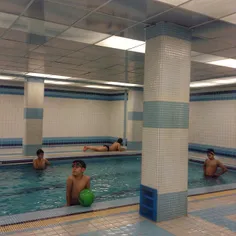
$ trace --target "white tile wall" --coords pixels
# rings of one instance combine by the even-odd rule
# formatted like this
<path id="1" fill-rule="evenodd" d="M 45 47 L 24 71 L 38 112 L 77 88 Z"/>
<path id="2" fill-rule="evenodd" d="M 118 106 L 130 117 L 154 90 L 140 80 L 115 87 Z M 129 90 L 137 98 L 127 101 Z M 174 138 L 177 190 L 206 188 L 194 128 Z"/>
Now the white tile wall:
<path id="1" fill-rule="evenodd" d="M 0 95 L 0 138 L 19 138 L 23 137 L 24 129 L 23 121 L 24 119 L 23 98 L 23 96 L 14 95 L 16 96 L 8 95 Z"/>
<path id="2" fill-rule="evenodd" d="M 163 129 L 143 128 L 143 160 L 149 160 L 142 163 L 143 172 L 142 170 L 142 184 L 158 189 L 158 193 L 162 194 L 167 193 L 183 191 L 187 191 L 187 183 L 188 153 L 187 149 L 188 141 L 188 129 Z"/>
<path id="3" fill-rule="evenodd" d="M 133 112 L 131 111 L 139 112 L 143 112 L 143 91 L 134 91 L 130 90 L 128 94 L 128 98 L 127 107 L 128 112 Z"/>
<path id="4" fill-rule="evenodd" d="M 25 131 L 24 140 L 24 144 L 30 145 L 41 144 L 42 142 L 42 132 L 43 120 L 41 119 L 25 119 L 24 122 L 24 128 L 25 126 L 24 133 Z"/>
<path id="5" fill-rule="evenodd" d="M 225 147 L 230 148 L 236 148 L 236 100 L 228 100 L 226 101 L 211 101 L 191 102 L 190 105 L 189 133 L 189 143 L 205 144 L 209 145 Z"/>
<path id="6" fill-rule="evenodd" d="M 25 102 L 24 106 L 27 108 L 42 108 L 42 107 L 44 100 L 44 83 L 26 82 L 25 83 L 25 87 L 24 91 L 26 95 L 25 97 L 24 95 Z M 37 94 L 37 96 L 34 95 Z"/>
<path id="7" fill-rule="evenodd" d="M 142 141 L 142 135 L 143 121 L 129 120 L 127 122 L 127 137 L 128 141 Z"/>
<path id="8" fill-rule="evenodd" d="M 45 97 L 44 102 L 43 137 L 64 137 L 95 136 L 102 136 L 123 137 L 124 117 L 124 101 L 106 101 L 88 100 L 76 99 L 54 98 Z M 0 138 L 22 138 L 24 134 L 24 97 L 16 95 L 0 95 Z"/>
<path id="9" fill-rule="evenodd" d="M 180 39 L 174 38 L 167 36 L 159 36 L 159 37 L 150 39 L 146 46 L 145 66 L 144 93 L 144 101 L 160 101 L 189 102 L 190 63 L 191 63 L 190 57 L 191 47 L 191 43 Z M 186 68 L 183 69 L 182 65 L 186 64 Z M 178 47 L 174 47 L 173 45 L 178 45 Z"/>
<path id="10" fill-rule="evenodd" d="M 119 137 L 123 138 L 124 126 L 124 101 L 109 101 L 108 104 L 109 111 L 108 112 L 110 119 L 110 125 L 107 125 L 106 128 L 108 131 L 109 136 L 115 137 Z"/>

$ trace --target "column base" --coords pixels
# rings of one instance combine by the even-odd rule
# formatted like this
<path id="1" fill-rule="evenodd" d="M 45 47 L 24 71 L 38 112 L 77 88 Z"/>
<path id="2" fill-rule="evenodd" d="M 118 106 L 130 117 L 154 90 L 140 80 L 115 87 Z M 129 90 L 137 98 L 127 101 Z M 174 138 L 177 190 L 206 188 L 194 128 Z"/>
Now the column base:
<path id="1" fill-rule="evenodd" d="M 127 149 L 130 150 L 142 150 L 142 141 L 128 141 L 127 145 Z"/>
<path id="2" fill-rule="evenodd" d="M 140 215 L 151 220 L 158 222 L 165 221 L 188 215 L 187 214 L 187 191 L 178 192 L 162 194 L 158 194 L 158 190 L 145 186 L 141 185 L 140 188 Z"/>
<path id="3" fill-rule="evenodd" d="M 33 144 L 31 145 L 23 145 L 23 155 L 26 156 L 36 156 L 36 153 L 38 149 L 42 148 L 42 144 Z"/>

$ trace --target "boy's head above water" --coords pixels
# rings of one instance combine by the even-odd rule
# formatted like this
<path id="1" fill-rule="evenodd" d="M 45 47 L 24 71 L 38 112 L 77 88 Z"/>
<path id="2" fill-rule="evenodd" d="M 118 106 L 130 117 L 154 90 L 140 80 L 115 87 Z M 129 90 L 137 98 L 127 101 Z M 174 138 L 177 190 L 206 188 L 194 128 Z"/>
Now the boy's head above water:
<path id="1" fill-rule="evenodd" d="M 83 174 L 86 169 L 86 165 L 84 161 L 80 160 L 75 160 L 74 162 L 73 160 L 72 167 L 72 175 L 74 176 L 78 176 L 82 174 Z"/>
<path id="2" fill-rule="evenodd" d="M 214 149 L 208 149 L 207 152 L 207 157 L 211 160 L 215 159 L 214 158 L 214 154 L 215 155 Z"/>
<path id="3" fill-rule="evenodd" d="M 36 153 L 38 158 L 42 159 L 44 156 L 44 151 L 42 149 L 38 149 Z"/>

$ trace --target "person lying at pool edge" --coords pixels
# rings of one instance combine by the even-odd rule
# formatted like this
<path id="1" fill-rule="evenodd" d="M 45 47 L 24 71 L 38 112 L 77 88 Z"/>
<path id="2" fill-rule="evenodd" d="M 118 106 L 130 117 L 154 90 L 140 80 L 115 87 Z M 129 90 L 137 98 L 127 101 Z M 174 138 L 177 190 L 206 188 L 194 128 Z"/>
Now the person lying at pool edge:
<path id="1" fill-rule="evenodd" d="M 110 146 L 106 145 L 100 146 L 84 146 L 83 151 L 92 150 L 98 152 L 116 151 L 123 151 L 126 149 L 122 148 L 121 149 L 122 142 L 123 144 L 123 139 L 121 138 L 117 138 L 119 139 Z"/>
<path id="2" fill-rule="evenodd" d="M 207 177 L 218 177 L 223 174 L 227 171 L 227 169 L 220 161 L 215 159 L 214 154 L 215 156 L 215 153 L 213 149 L 208 149 L 207 151 L 207 155 L 208 159 L 205 160 L 203 168 L 204 172 L 204 175 Z M 219 167 L 221 168 L 221 172 L 217 173 L 217 168 Z"/>
<path id="3" fill-rule="evenodd" d="M 33 160 L 33 167 L 38 170 L 40 170 L 45 169 L 47 165 L 50 165 L 49 161 L 45 158 L 44 157 L 44 151 L 42 149 L 38 149 L 40 150 L 37 150 L 36 155 L 37 153 L 37 158 Z"/>
<path id="4" fill-rule="evenodd" d="M 90 187 L 90 177 L 85 175 L 84 174 L 84 173 L 86 169 L 86 165 L 84 161 L 80 160 L 77 160 L 72 163 L 72 175 L 68 177 L 66 185 L 66 196 L 67 206 L 78 205 L 79 205 L 79 201 L 78 200 L 80 192 L 85 189 L 89 189 Z"/>

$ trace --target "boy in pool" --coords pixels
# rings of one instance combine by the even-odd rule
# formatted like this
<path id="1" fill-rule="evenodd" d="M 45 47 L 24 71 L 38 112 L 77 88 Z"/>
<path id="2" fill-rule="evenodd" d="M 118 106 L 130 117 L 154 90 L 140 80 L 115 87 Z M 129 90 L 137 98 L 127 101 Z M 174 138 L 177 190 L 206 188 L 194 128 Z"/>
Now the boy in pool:
<path id="1" fill-rule="evenodd" d="M 207 151 L 207 155 L 208 159 L 206 159 L 203 168 L 205 177 L 218 177 L 223 174 L 227 171 L 227 169 L 220 161 L 215 159 L 214 154 L 215 156 L 215 153 L 213 149 L 208 149 Z M 217 173 L 217 168 L 219 167 L 221 168 L 221 172 Z"/>
<path id="2" fill-rule="evenodd" d="M 68 177 L 67 181 L 66 194 L 67 206 L 78 205 L 79 205 L 79 201 L 78 200 L 80 192 L 85 189 L 89 189 L 90 187 L 90 177 L 85 175 L 84 174 L 84 173 L 86 169 L 86 165 L 84 161 L 80 160 L 77 160 L 72 163 L 72 175 Z"/>
<path id="3" fill-rule="evenodd" d="M 44 157 L 44 151 L 42 149 L 38 149 L 40 150 L 37 150 L 36 155 L 37 153 L 37 158 L 33 160 L 33 167 L 38 170 L 40 170 L 45 169 L 47 165 L 50 165 L 49 161 L 45 158 Z"/>
<path id="4" fill-rule="evenodd" d="M 124 139 L 120 138 L 110 146 L 106 145 L 100 146 L 84 146 L 83 151 L 91 150 L 99 152 L 115 151 L 124 151 L 123 147 L 122 149 L 121 146 L 123 142 L 123 140 Z"/>

